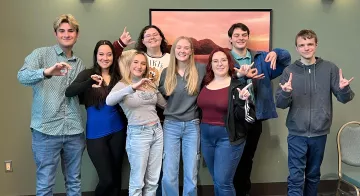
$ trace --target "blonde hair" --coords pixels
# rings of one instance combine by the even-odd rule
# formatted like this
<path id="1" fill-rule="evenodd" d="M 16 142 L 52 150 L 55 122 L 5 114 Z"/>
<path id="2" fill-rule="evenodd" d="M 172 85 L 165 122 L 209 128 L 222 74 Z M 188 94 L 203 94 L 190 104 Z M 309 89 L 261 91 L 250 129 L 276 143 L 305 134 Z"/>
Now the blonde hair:
<path id="1" fill-rule="evenodd" d="M 68 23 L 70 26 L 76 30 L 76 32 L 79 32 L 79 24 L 73 15 L 69 14 L 63 14 L 59 16 L 58 16 L 54 22 L 53 24 L 53 28 L 55 32 L 56 32 L 62 23 Z"/>
<path id="2" fill-rule="evenodd" d="M 122 76 L 122 78 L 120 81 L 128 85 L 132 83 L 130 67 L 135 56 L 139 54 L 144 56 L 145 57 L 146 65 L 146 69 L 142 77 L 148 77 L 149 73 L 149 65 L 148 60 L 146 56 L 143 52 L 135 50 L 131 50 L 127 51 L 124 51 L 120 57 L 119 58 L 119 64 L 120 72 Z"/>
<path id="3" fill-rule="evenodd" d="M 134 57 L 134 52 L 135 54 L 136 50 L 132 49 L 130 50 L 123 51 L 121 55 L 118 59 L 119 68 L 121 76 L 123 77 L 127 74 L 125 72 L 129 73 L 128 72 L 130 71 L 125 71 L 128 64 L 129 65 L 130 65 L 133 57 Z"/>
<path id="4" fill-rule="evenodd" d="M 197 69 L 195 64 L 194 53 L 194 49 L 193 44 L 190 38 L 185 36 L 181 36 L 176 39 L 171 48 L 170 56 L 170 60 L 169 64 L 167 68 L 164 87 L 165 87 L 165 91 L 167 96 L 170 96 L 173 92 L 177 84 L 177 79 L 176 75 L 178 66 L 177 60 L 175 54 L 175 50 L 177 43 L 181 40 L 187 40 L 190 44 L 191 49 L 191 53 L 189 58 L 190 61 L 185 71 L 184 76 L 185 79 L 187 83 L 186 86 L 187 91 L 189 95 L 195 95 L 197 94 L 199 90 L 197 87 L 198 82 L 199 78 Z"/>

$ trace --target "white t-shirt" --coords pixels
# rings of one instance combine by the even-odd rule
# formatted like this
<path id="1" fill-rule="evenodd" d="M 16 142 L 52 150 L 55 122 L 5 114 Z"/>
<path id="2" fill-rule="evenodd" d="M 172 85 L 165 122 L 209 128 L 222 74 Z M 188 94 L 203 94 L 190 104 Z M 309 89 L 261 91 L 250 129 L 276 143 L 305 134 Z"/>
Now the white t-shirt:
<path id="1" fill-rule="evenodd" d="M 170 54 L 168 53 L 166 53 L 162 55 L 164 56 L 158 57 L 152 57 L 147 54 L 146 55 L 148 59 L 150 70 L 150 75 L 151 73 L 154 79 L 155 84 L 158 85 L 159 83 L 160 77 L 163 69 L 167 67 L 168 67 L 170 60 Z"/>

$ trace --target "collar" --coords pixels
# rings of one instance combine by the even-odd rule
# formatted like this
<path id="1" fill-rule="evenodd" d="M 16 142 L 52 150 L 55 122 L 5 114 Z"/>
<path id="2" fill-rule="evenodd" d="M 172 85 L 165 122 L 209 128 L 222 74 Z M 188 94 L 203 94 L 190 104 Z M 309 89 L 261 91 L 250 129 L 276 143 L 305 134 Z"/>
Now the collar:
<path id="1" fill-rule="evenodd" d="M 62 55 L 66 56 L 65 55 L 65 54 L 61 47 L 60 48 L 59 44 L 56 44 L 54 47 L 55 50 L 57 55 L 59 56 Z M 76 61 L 77 59 L 77 58 L 74 54 L 72 50 L 72 56 L 69 58 L 67 59 L 70 61 Z"/>
<path id="2" fill-rule="evenodd" d="M 233 56 L 236 60 L 251 59 L 251 54 L 249 50 L 247 48 L 246 56 L 244 57 L 239 56 L 234 50 L 231 50 L 231 52 Z"/>

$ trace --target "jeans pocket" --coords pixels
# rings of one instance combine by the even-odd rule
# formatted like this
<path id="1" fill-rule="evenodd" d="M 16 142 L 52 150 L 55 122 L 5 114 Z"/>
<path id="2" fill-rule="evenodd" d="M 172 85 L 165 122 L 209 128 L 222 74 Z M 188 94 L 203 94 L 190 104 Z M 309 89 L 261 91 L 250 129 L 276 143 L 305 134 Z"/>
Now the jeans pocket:
<path id="1" fill-rule="evenodd" d="M 200 119 L 194 119 L 190 121 L 196 125 L 199 125 L 200 123 Z"/>
<path id="2" fill-rule="evenodd" d="M 31 129 L 32 134 L 32 138 L 33 142 L 45 142 L 47 139 L 48 141 L 49 135 L 45 134 L 42 133 L 33 129 Z"/>
<path id="3" fill-rule="evenodd" d="M 128 136 L 136 135 L 140 135 L 142 131 L 142 130 L 139 125 L 139 127 L 128 126 L 127 128 L 127 132 Z"/>

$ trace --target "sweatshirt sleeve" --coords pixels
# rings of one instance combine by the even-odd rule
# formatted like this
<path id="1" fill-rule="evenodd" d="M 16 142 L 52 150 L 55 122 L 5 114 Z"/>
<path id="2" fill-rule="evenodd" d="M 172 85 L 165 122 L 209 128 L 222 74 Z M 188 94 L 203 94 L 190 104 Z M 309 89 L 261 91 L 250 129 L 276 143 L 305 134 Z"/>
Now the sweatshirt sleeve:
<path id="1" fill-rule="evenodd" d="M 122 39 L 119 39 L 115 41 L 114 40 L 113 44 L 115 51 L 115 55 L 114 55 L 116 60 L 118 60 L 121 55 L 123 51 L 126 46 L 121 40 Z"/>
<path id="2" fill-rule="evenodd" d="M 94 84 L 97 82 L 91 79 L 91 70 L 85 70 L 81 72 L 80 72 L 78 76 L 76 78 L 66 90 L 65 92 L 65 96 L 67 97 L 71 97 L 76 96 L 82 94 L 89 88 L 91 88 L 92 84 Z"/>
<path id="3" fill-rule="evenodd" d="M 160 108 L 164 109 L 166 107 L 167 103 L 166 99 L 164 98 L 162 94 L 158 91 L 157 94 L 157 105 L 161 107 Z"/>
<path id="4" fill-rule="evenodd" d="M 108 96 L 107 96 L 106 100 L 106 104 L 110 106 L 113 106 L 120 103 L 124 98 L 127 95 L 134 93 L 135 91 L 133 90 L 131 85 L 125 85 L 124 83 L 120 82 L 118 82 L 112 89 Z"/>
<path id="5" fill-rule="evenodd" d="M 276 107 L 283 109 L 284 109 L 291 106 L 292 101 L 292 92 L 287 92 L 283 91 L 281 87 L 280 88 L 280 84 L 277 89 L 275 97 L 276 101 Z M 287 69 L 285 69 L 281 76 L 280 81 L 281 84 L 283 84 L 287 82 L 289 78 L 289 74 Z"/>
<path id="6" fill-rule="evenodd" d="M 164 97 L 166 98 L 165 83 L 166 74 L 167 68 L 163 69 L 163 70 L 160 77 L 158 91 L 159 89 L 159 91 L 163 96 Z"/>
<path id="7" fill-rule="evenodd" d="M 339 74 L 339 69 L 335 64 L 332 68 L 331 73 L 331 89 L 333 93 L 339 102 L 344 103 L 344 104 L 350 101 L 354 98 L 355 94 L 350 87 L 350 85 L 347 86 L 342 89 L 340 89 L 339 84 L 340 77 Z"/>

